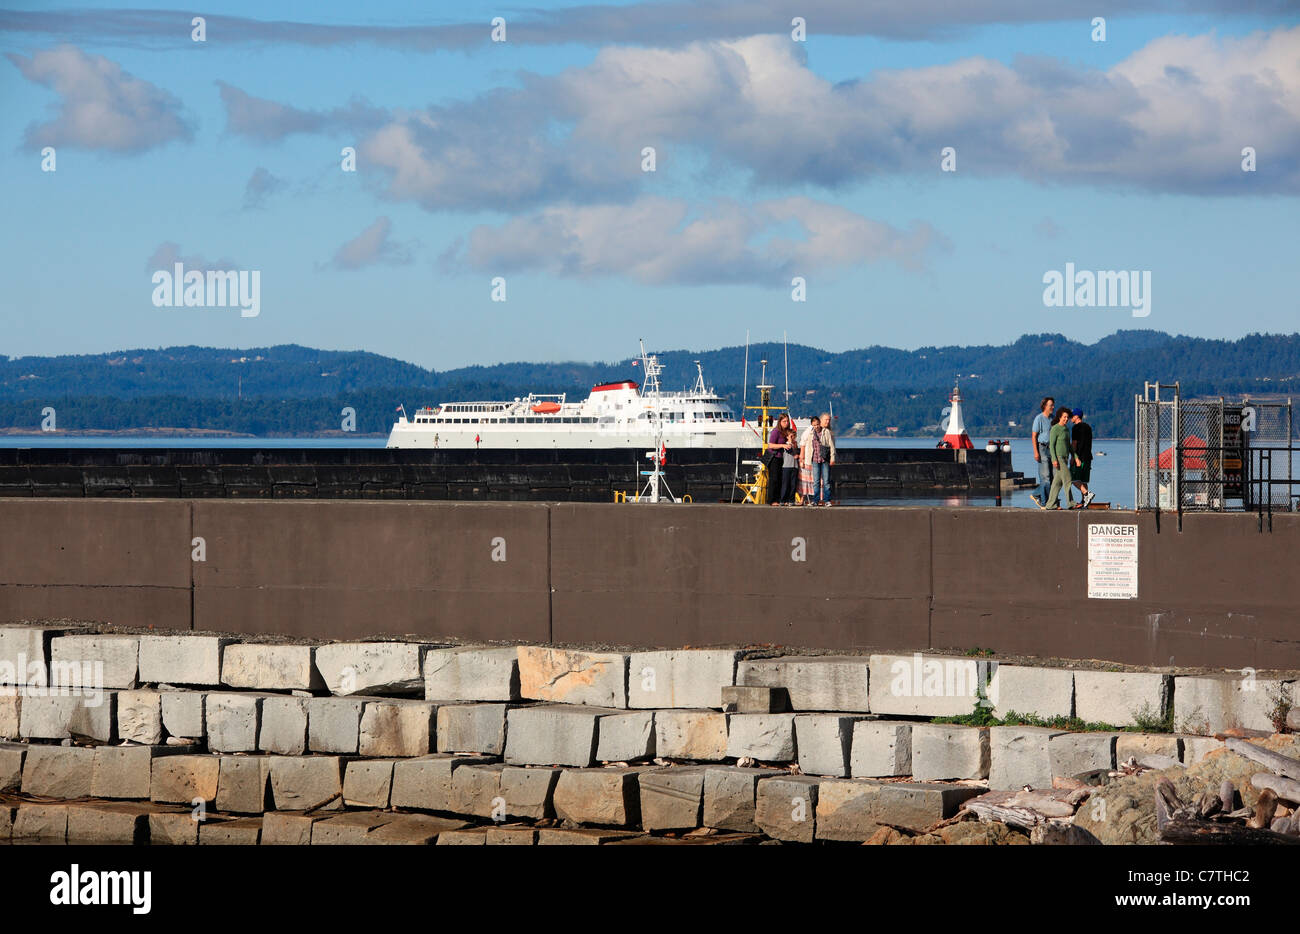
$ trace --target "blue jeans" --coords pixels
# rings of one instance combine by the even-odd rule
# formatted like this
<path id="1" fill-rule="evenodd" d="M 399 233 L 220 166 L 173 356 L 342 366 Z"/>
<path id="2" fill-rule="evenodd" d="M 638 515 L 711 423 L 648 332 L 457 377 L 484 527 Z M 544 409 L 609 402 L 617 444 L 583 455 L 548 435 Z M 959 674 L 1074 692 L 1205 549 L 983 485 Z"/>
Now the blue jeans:
<path id="1" fill-rule="evenodd" d="M 829 463 L 824 461 L 819 463 L 815 462 L 812 464 L 813 476 L 814 501 L 823 502 L 829 502 L 831 498 L 831 489 L 829 467 Z"/>
<path id="2" fill-rule="evenodd" d="M 1048 445 L 1040 443 L 1038 447 L 1039 458 L 1038 465 L 1038 475 L 1039 479 L 1038 496 L 1041 503 L 1046 503 L 1049 495 L 1053 477 L 1053 473 Z"/>

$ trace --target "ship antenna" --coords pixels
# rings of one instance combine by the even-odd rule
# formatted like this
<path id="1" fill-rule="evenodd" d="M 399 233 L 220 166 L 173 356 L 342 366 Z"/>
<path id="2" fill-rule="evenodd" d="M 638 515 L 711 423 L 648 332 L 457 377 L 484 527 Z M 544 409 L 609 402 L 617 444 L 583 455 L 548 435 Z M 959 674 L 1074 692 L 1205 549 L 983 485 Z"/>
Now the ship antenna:
<path id="1" fill-rule="evenodd" d="M 743 422 L 747 408 L 748 365 L 750 333 L 747 329 L 746 336 L 745 360 L 744 369 L 744 381 L 742 385 L 742 422 Z"/>
<path id="2" fill-rule="evenodd" d="M 787 412 L 789 411 L 789 404 L 790 394 L 788 382 L 788 337 L 787 332 L 783 331 L 784 358 L 785 376 L 785 388 L 784 392 Z"/>

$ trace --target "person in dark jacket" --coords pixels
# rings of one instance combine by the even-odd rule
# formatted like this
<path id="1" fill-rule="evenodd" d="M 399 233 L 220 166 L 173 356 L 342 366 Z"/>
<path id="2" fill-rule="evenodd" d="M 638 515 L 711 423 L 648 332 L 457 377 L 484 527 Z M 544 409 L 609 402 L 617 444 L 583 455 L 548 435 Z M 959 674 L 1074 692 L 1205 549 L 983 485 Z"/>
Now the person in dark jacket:
<path id="1" fill-rule="evenodd" d="M 780 456 L 772 461 L 772 465 L 769 469 L 769 501 L 774 505 L 784 505 L 793 504 L 797 482 L 798 466 L 794 429 L 789 414 L 782 414 L 770 432 L 768 440 L 768 453 L 779 452 Z"/>
<path id="2" fill-rule="evenodd" d="M 1082 409 L 1074 410 L 1071 421 L 1072 429 L 1071 435 L 1074 458 L 1074 467 L 1072 474 L 1074 485 L 1081 493 L 1079 508 L 1085 508 L 1095 499 L 1095 494 L 1089 489 L 1090 471 L 1093 455 L 1092 447 L 1093 433 L 1091 426 L 1084 421 L 1084 413 Z"/>

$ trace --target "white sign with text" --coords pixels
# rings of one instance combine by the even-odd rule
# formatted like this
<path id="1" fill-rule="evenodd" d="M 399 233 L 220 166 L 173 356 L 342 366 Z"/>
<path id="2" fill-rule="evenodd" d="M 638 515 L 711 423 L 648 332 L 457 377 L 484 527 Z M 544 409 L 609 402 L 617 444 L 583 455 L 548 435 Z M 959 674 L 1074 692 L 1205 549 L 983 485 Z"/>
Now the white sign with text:
<path id="1" fill-rule="evenodd" d="M 1138 599 L 1138 530 L 1136 525 L 1097 523 L 1088 526 L 1088 599 Z"/>

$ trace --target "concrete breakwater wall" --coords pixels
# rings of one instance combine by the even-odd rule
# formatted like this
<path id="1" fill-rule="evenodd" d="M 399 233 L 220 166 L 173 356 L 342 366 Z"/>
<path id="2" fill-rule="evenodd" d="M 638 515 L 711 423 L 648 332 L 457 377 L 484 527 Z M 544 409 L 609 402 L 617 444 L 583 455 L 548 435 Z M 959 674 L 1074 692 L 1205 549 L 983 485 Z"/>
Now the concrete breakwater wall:
<path id="1" fill-rule="evenodd" d="M 494 500 L 612 502 L 615 492 L 635 494 L 645 483 L 639 472 L 648 466 L 643 452 L 611 451 L 495 450 L 469 451 L 357 449 L 124 448 L 0 449 L 0 497 L 174 497 L 221 498 Z M 839 453 L 834 476 L 840 497 L 854 497 L 940 491 L 993 493 L 997 462 L 987 451 L 888 448 L 874 449 L 846 448 Z M 737 457 L 732 450 L 671 449 L 666 467 L 666 481 L 674 492 L 701 502 L 732 501 Z M 741 456 L 755 459 L 756 451 Z"/>
<path id="2" fill-rule="evenodd" d="M 1005 711 L 1104 720 L 1117 728 L 1168 708 L 1188 724 L 1202 717 L 1205 730 L 1268 725 L 1270 696 L 1294 696 L 1294 680 L 1261 681 L 1247 691 L 1240 676 L 1170 677 L 1157 673 L 984 666 L 960 657 L 869 656 L 749 658 L 737 651 L 590 652 L 535 646 L 444 646 L 419 643 L 249 644 L 202 635 L 137 635 L 37 626 L 0 626 L 0 740 L 0 782 L 0 838 L 81 842 L 224 843 L 627 843 L 695 832 L 695 842 L 865 842 L 888 824 L 925 830 L 989 789 L 1051 788 L 1053 780 L 1138 759 L 1163 769 L 1194 765 L 1224 745 L 1212 736 L 1005 726 L 988 729 L 927 722 L 928 718 L 970 712 L 981 695 Z"/>
<path id="3" fill-rule="evenodd" d="M 1266 669 L 1300 667 L 1300 577 L 1286 572 L 1300 551 L 1300 515 L 1276 515 L 1268 532 L 1251 514 L 1187 515 L 1180 533 L 1172 521 L 1150 514 L 1081 511 L 1049 515 L 1021 510 L 892 508 L 783 509 L 711 505 L 670 505 L 0 499 L 0 620 L 73 619 L 164 629 L 286 634 L 318 639 L 356 639 L 383 635 L 657 647 L 768 644 L 847 650 L 991 649 L 1003 654 L 1102 659 L 1136 665 Z M 1098 523 L 1123 525 L 1136 535 L 1137 598 L 1089 599 L 1089 528 Z"/>

